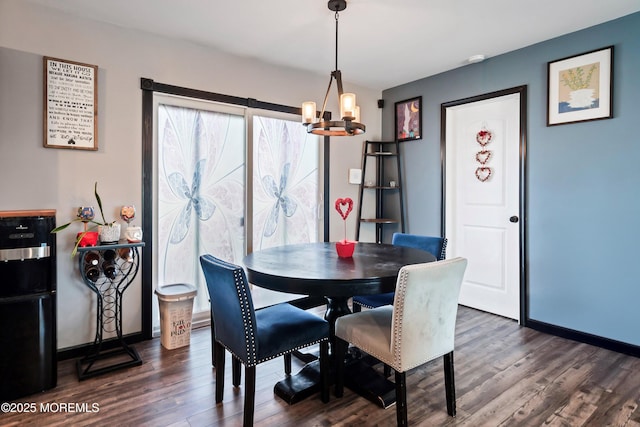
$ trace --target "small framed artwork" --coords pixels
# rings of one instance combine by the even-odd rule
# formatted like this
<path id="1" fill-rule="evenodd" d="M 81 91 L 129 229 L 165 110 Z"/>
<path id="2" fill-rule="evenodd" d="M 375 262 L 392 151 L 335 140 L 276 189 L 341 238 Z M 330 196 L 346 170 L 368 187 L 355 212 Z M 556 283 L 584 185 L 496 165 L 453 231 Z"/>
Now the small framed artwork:
<path id="1" fill-rule="evenodd" d="M 554 61 L 548 63 L 548 103 L 547 126 L 595 120 L 612 118 L 613 60 L 613 46 L 600 49 Z"/>
<path id="2" fill-rule="evenodd" d="M 395 138 L 400 142 L 412 140 L 421 139 L 422 135 L 422 118 L 421 114 L 422 106 L 422 96 L 413 98 L 395 103 Z"/>
<path id="3" fill-rule="evenodd" d="M 51 148 L 63 148 L 85 150 L 98 150 L 97 131 L 97 66 L 48 57 L 43 57 L 44 83 L 43 121 L 44 125 L 43 142 L 44 147 Z"/>

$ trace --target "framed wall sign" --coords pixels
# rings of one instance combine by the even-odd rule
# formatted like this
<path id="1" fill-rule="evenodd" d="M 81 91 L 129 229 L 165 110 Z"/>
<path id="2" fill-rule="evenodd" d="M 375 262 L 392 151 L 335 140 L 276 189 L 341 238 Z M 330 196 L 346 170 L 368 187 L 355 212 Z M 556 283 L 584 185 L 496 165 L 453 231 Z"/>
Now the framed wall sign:
<path id="1" fill-rule="evenodd" d="M 422 106 L 422 96 L 413 98 L 395 103 L 395 137 L 399 142 L 411 140 L 421 139 L 422 135 L 422 118 L 421 114 Z"/>
<path id="2" fill-rule="evenodd" d="M 44 73 L 44 101 L 43 106 L 44 140 L 44 147 L 55 148 L 65 148 L 87 150 L 98 150 L 97 131 L 97 66 L 48 57 L 43 57 Z"/>
<path id="3" fill-rule="evenodd" d="M 612 105 L 613 45 L 605 48 L 554 61 L 548 63 L 548 105 L 547 126 L 586 121 L 613 118 Z"/>

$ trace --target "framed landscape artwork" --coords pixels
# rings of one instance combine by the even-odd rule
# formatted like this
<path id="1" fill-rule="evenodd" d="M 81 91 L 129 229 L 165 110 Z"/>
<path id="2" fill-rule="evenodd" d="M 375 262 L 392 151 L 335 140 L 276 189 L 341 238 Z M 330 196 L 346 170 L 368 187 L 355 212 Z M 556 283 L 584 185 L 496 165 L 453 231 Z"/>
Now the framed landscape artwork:
<path id="1" fill-rule="evenodd" d="M 612 91 L 613 45 L 605 48 L 554 61 L 548 63 L 548 105 L 547 126 L 586 121 L 612 118 Z"/>
<path id="2" fill-rule="evenodd" d="M 422 118 L 421 114 L 422 106 L 422 96 L 413 98 L 395 103 L 395 138 L 400 142 L 412 140 L 421 139 L 422 135 Z"/>

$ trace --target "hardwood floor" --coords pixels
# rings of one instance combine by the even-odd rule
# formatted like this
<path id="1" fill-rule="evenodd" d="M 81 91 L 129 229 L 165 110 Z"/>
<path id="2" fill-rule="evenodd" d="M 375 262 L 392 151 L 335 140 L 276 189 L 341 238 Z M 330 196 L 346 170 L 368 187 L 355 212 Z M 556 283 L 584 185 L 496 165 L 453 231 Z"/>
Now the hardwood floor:
<path id="1" fill-rule="evenodd" d="M 513 321 L 460 306 L 458 318 L 455 359 L 457 402 L 457 418 L 450 418 L 446 412 L 442 359 L 437 360 L 410 372 L 407 377 L 409 423 L 422 426 L 640 426 L 640 359 L 522 328 Z M 58 388 L 15 401 L 36 404 L 36 413 L 0 413 L 0 426 L 11 426 L 238 426 L 242 424 L 243 388 L 233 389 L 229 362 L 223 404 L 214 404 L 215 374 L 211 366 L 209 327 L 192 331 L 191 346 L 169 351 L 161 347 L 159 339 L 135 344 L 144 361 L 143 365 L 79 382 L 76 377 L 74 360 L 60 361 Z M 258 366 L 255 423 L 260 426 L 395 426 L 395 407 L 382 409 L 346 389 L 344 397 L 339 400 L 332 395 L 330 403 L 324 405 L 317 395 L 290 406 L 273 395 L 273 384 L 284 376 L 282 357 Z M 60 405 L 67 404 L 85 404 L 97 412 L 69 411 L 60 411 Z"/>

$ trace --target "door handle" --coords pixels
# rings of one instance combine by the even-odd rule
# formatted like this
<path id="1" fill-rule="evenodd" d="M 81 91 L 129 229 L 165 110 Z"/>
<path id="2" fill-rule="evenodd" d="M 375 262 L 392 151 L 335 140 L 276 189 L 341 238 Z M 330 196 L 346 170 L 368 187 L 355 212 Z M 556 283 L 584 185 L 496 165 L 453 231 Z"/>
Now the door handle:
<path id="1" fill-rule="evenodd" d="M 514 216 L 516 215 L 510 217 L 509 221 L 513 223 L 517 223 L 519 220 L 518 216 Z"/>

